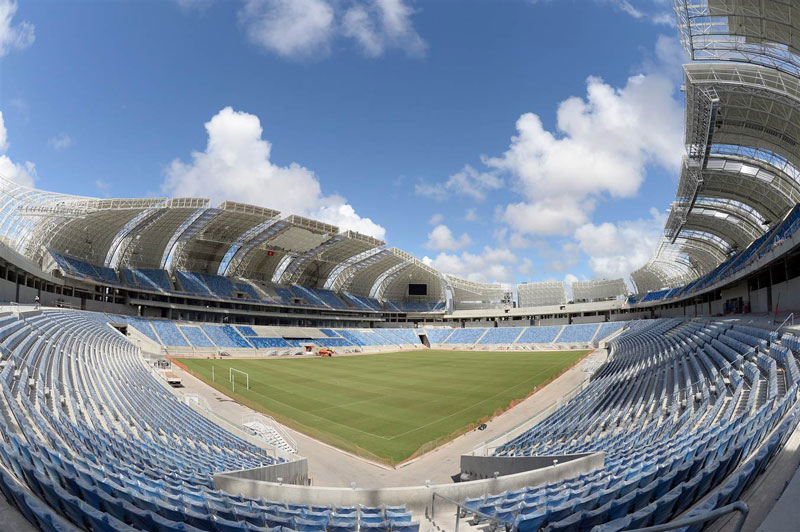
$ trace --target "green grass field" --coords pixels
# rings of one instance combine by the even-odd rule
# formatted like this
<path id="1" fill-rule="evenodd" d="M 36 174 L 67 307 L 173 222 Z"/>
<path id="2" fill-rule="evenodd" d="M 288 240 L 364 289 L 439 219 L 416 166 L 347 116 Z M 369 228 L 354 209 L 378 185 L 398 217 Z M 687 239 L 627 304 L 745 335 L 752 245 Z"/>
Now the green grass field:
<path id="1" fill-rule="evenodd" d="M 396 464 L 444 443 L 504 410 L 554 378 L 585 356 L 588 351 L 556 352 L 468 352 L 426 350 L 408 352 L 326 358 L 238 359 L 177 359 L 193 374 L 247 406 L 271 415 L 284 424 L 342 449 L 379 461 Z M 250 389 L 246 389 L 243 375 L 237 375 L 235 394 L 231 390 L 228 371 L 231 367 L 249 373 Z M 212 365 L 216 379 L 212 383 Z"/>

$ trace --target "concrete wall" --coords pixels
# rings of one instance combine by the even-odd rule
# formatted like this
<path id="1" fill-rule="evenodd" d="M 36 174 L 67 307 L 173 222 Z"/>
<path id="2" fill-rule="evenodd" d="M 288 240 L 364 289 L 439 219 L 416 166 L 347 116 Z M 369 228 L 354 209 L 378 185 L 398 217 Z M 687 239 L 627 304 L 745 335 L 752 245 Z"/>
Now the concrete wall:
<path id="1" fill-rule="evenodd" d="M 80 299 L 78 298 L 42 291 L 40 292 L 37 288 L 28 287 L 22 284 L 19 285 L 19 292 L 17 292 L 17 284 L 4 279 L 0 279 L 0 301 L 16 302 L 23 304 L 33 304 L 36 296 L 40 296 L 42 305 L 51 306 L 56 306 L 60 301 L 76 308 L 80 308 Z"/>
<path id="2" fill-rule="evenodd" d="M 792 310 L 796 309 L 800 309 L 800 276 L 785 282 L 777 284 L 772 287 L 773 293 L 772 297 L 773 305 L 778 306 L 779 310 L 784 309 Z"/>
<path id="3" fill-rule="evenodd" d="M 19 285 L 19 293 L 17 302 L 23 304 L 33 304 L 36 296 L 40 293 L 37 289 L 23 285 Z"/>
<path id="4" fill-rule="evenodd" d="M 663 317 L 684 317 L 684 307 L 678 307 L 676 308 L 664 309 L 659 311 L 659 314 Z"/>
<path id="5" fill-rule="evenodd" d="M 650 317 L 650 311 L 642 311 L 644 312 L 639 312 L 623 314 L 614 314 L 610 316 L 610 321 L 616 322 L 619 321 L 625 321 L 637 319 L 645 319 Z"/>
<path id="6" fill-rule="evenodd" d="M 5 279 L 0 279 L 0 301 L 16 302 L 16 284 L 9 281 Z"/>
<path id="7" fill-rule="evenodd" d="M 158 356 L 162 356 L 163 352 L 163 347 L 131 325 L 126 327 L 128 339 L 143 350 L 144 352 Z"/>
<path id="8" fill-rule="evenodd" d="M 556 325 L 568 325 L 568 318 L 552 318 L 550 319 L 544 319 L 536 320 L 535 325 L 539 326 Z"/>
<path id="9" fill-rule="evenodd" d="M 573 324 L 585 324 L 598 323 L 605 322 L 605 315 L 597 315 L 595 316 L 575 316 L 571 319 Z"/>
<path id="10" fill-rule="evenodd" d="M 119 314 L 130 314 L 130 308 L 125 305 L 87 299 L 85 304 L 86 304 L 85 310 L 97 312 L 103 312 Z"/>
<path id="11" fill-rule="evenodd" d="M 602 467 L 604 463 L 604 453 L 600 452 L 588 456 L 545 468 L 503 477 L 442 485 L 384 488 L 371 489 L 355 487 L 351 489 L 343 488 L 285 485 L 241 478 L 234 473 L 224 473 L 215 475 L 215 488 L 234 494 L 241 494 L 250 497 L 284 501 L 296 504 L 333 505 L 347 506 L 361 504 L 375 506 L 383 504 L 392 505 L 406 504 L 410 511 L 421 513 L 429 504 L 433 492 L 458 500 L 511 490 L 529 486 L 565 480 Z"/>
<path id="12" fill-rule="evenodd" d="M 720 291 L 722 301 L 726 300 L 733 299 L 740 297 L 745 301 L 747 301 L 748 295 L 747 283 L 741 282 L 729 288 Z"/>
<path id="13" fill-rule="evenodd" d="M 514 320 L 501 320 L 497 322 L 498 327 L 526 327 L 530 325 L 530 320 L 521 320 L 518 319 Z"/>
<path id="14" fill-rule="evenodd" d="M 40 296 L 42 305 L 49 306 L 68 306 L 71 308 L 80 308 L 81 302 L 80 298 L 47 292 L 41 292 Z"/>
<path id="15" fill-rule="evenodd" d="M 143 307 L 142 310 L 142 316 L 145 317 L 153 317 L 160 318 L 161 316 L 161 310 L 157 308 L 149 307 Z"/>
<path id="16" fill-rule="evenodd" d="M 416 327 L 416 322 L 410 321 L 404 322 L 376 322 L 374 326 L 376 328 L 412 328 Z"/>
<path id="17" fill-rule="evenodd" d="M 751 312 L 758 313 L 762 313 L 769 312 L 768 303 L 767 292 L 767 288 L 763 288 L 751 292 L 750 298 Z"/>
<path id="18" fill-rule="evenodd" d="M 565 463 L 591 455 L 591 453 L 583 453 L 579 454 L 544 456 L 521 456 L 517 457 L 499 456 L 483 456 L 461 455 L 461 473 L 468 476 L 470 480 L 494 478 L 496 472 L 498 476 L 506 476 L 523 472 L 536 470 L 553 466 L 556 459 L 558 463 Z"/>

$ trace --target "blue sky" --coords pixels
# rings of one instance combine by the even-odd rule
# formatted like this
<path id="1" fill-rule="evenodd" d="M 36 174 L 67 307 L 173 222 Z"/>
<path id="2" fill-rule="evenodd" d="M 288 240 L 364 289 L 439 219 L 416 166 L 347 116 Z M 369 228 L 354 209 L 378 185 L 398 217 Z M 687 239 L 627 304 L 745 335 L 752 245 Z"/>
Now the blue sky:
<path id="1" fill-rule="evenodd" d="M 247 201 L 320 219 L 382 237 L 447 272 L 476 280 L 507 282 L 623 276 L 646 261 L 663 226 L 664 212 L 674 196 L 682 147 L 682 97 L 679 91 L 681 53 L 667 0 L 414 1 L 405 0 L 205 0 L 32 2 L 0 0 L 0 174 L 45 190 L 104 197 L 186 195 Z"/>

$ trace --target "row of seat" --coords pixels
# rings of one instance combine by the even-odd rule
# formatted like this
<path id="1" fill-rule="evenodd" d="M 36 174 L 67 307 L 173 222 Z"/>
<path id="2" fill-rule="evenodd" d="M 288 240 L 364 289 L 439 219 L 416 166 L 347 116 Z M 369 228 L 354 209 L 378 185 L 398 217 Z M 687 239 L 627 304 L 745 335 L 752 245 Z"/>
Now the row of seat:
<path id="1" fill-rule="evenodd" d="M 62 271 L 73 277 L 110 285 L 184 296 L 188 295 L 204 298 L 256 302 L 281 305 L 309 306 L 327 309 L 406 312 L 444 312 L 445 302 L 379 301 L 374 298 L 334 292 L 323 288 L 289 285 L 285 287 L 243 279 L 233 279 L 222 275 L 176 270 L 174 285 L 166 270 L 154 269 L 122 269 L 118 272 L 111 268 L 89 263 L 81 259 L 50 250 L 51 255 Z"/>
<path id="2" fill-rule="evenodd" d="M 556 455 L 605 451 L 604 468 L 565 482 L 463 501 L 466 509 L 490 516 L 521 532 L 544 530 L 551 532 L 617 531 L 664 523 L 695 505 L 705 510 L 735 500 L 760 472 L 799 419 L 797 354 L 789 347 L 797 344 L 793 338 L 746 326 L 712 321 L 653 320 L 633 322 L 625 333 L 611 341 L 611 357 L 584 391 L 538 424 L 496 450 L 497 456 Z"/>
<path id="3" fill-rule="evenodd" d="M 341 525 L 341 532 L 363 530 L 414 532 L 415 526 L 403 508 L 382 509 L 370 519 L 365 512 L 334 514 L 331 509 L 291 508 L 282 503 L 243 498 L 214 490 L 213 473 L 275 464 L 277 458 L 220 428 L 175 398 L 151 374 L 138 355 L 135 346 L 109 325 L 104 315 L 67 311 L 44 311 L 0 318 L 0 344 L 7 355 L 0 372 L 0 485 L 5 496 L 42 530 L 184 530 L 225 531 L 285 529 L 317 532 Z"/>
<path id="4" fill-rule="evenodd" d="M 276 529 L 306 532 L 416 532 L 418 525 L 403 507 L 371 508 L 306 507 L 227 494 L 213 489 L 214 472 L 273 464 L 278 459 L 227 432 L 178 401 L 151 376 L 132 345 L 99 315 L 72 311 L 51 311 L 0 317 L 0 352 L 4 356 L 0 379 L 0 489 L 42 530 L 179 530 L 217 532 Z M 726 323 L 703 321 L 654 320 L 632 323 L 626 332 L 612 341 L 610 359 L 584 391 L 536 426 L 497 450 L 499 456 L 606 452 L 603 469 L 565 481 L 465 501 L 465 507 L 490 516 L 519 531 L 614 531 L 664 522 L 683 512 L 709 508 L 735 499 L 762 470 L 798 419 L 797 340 Z M 340 331 L 328 330 L 325 337 L 336 338 Z"/>

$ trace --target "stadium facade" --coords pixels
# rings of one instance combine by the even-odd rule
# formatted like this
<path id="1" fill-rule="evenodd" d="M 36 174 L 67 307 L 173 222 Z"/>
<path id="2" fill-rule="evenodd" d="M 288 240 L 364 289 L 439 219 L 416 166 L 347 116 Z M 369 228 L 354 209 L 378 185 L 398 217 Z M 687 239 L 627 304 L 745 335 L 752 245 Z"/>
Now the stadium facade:
<path id="1" fill-rule="evenodd" d="M 685 66 L 686 148 L 678 189 L 661 240 L 650 261 L 626 279 L 518 285 L 516 305 L 506 287 L 452 277 L 381 241 L 316 221 L 256 206 L 194 198 L 96 199 L 40 191 L 0 181 L 0 300 L 80 309 L 5 308 L 0 317 L 0 491 L 37 529 L 49 531 L 260 531 L 282 529 L 303 532 L 419 532 L 423 518 L 429 530 L 443 530 L 442 505 L 482 523 L 518 532 L 623 531 L 693 517 L 689 530 L 699 530 L 719 516 L 748 510 L 739 500 L 775 500 L 796 468 L 797 428 L 800 418 L 800 335 L 771 323 L 713 319 L 711 315 L 777 312 L 800 302 L 800 173 L 800 6 L 786 0 L 675 0 L 682 40 L 693 62 Z M 205 340 L 212 354 L 225 342 L 267 350 L 306 338 L 323 345 L 475 347 L 479 344 L 532 349 L 558 341 L 586 346 L 603 339 L 609 354 L 565 400 L 474 454 L 456 483 L 377 490 L 310 487 L 299 461 L 228 430 L 160 383 L 141 356 L 147 333 L 122 335 L 121 323 L 152 332 L 153 344 Z M 502 476 L 496 464 L 547 459 L 540 469 Z M 766 530 L 780 530 L 797 503 L 787 500 Z"/>

